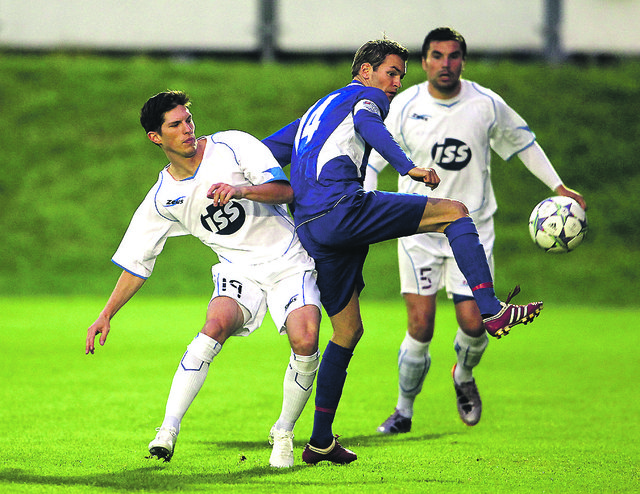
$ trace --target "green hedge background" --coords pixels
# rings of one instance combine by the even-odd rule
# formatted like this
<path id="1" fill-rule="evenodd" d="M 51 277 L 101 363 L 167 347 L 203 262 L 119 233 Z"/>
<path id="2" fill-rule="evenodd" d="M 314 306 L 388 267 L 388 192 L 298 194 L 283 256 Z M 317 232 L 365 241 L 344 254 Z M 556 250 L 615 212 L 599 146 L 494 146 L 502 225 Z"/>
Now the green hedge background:
<path id="1" fill-rule="evenodd" d="M 263 138 L 300 115 L 318 98 L 349 81 L 349 60 L 263 64 L 225 59 L 163 59 L 140 56 L 109 57 L 86 54 L 4 54 L 0 55 L 1 160 L 0 191 L 3 206 L 0 210 L 0 295 L 101 295 L 108 296 L 120 272 L 110 261 L 134 211 L 166 162 L 164 155 L 146 139 L 138 120 L 139 109 L 149 96 L 166 89 L 183 89 L 191 95 L 198 135 L 238 128 Z M 635 202 L 640 189 L 638 158 L 640 154 L 640 61 L 622 60 L 606 65 L 591 64 L 552 66 L 531 62 L 470 59 L 464 76 L 496 91 L 526 119 L 567 185 L 582 192 L 588 202 L 590 231 L 584 244 L 571 254 L 549 255 L 533 246 L 527 230 L 528 215 L 537 202 L 553 194 L 515 159 L 507 164 L 494 154 L 493 177 L 500 209 L 496 217 L 496 283 L 501 297 L 518 282 L 522 285 L 524 297 L 559 304 L 639 305 L 635 293 L 640 271 L 640 210 Z M 152 277 L 140 292 L 149 295 L 207 295 L 211 290 L 210 265 L 216 261 L 215 255 L 193 238 L 170 239 Z M 366 266 L 367 298 L 399 297 L 395 241 L 373 246 Z M 410 60 L 405 87 L 424 80 L 418 60 Z M 384 170 L 380 187 L 394 190 L 396 179 L 393 170 Z"/>

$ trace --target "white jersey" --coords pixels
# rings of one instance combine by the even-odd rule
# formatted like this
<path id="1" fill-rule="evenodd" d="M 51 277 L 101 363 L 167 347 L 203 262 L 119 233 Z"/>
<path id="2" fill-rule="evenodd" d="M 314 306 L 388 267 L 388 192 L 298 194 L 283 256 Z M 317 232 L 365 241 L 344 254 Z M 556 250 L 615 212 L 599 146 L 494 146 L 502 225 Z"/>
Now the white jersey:
<path id="1" fill-rule="evenodd" d="M 523 119 L 494 92 L 471 81 L 461 80 L 461 92 L 456 97 L 446 100 L 433 98 L 428 91 L 428 82 L 412 86 L 395 97 L 385 123 L 400 145 L 418 167 L 434 168 L 441 179 L 439 187 L 432 190 L 406 176 L 399 177 L 398 188 L 400 192 L 422 194 L 431 197 L 457 199 L 465 204 L 476 222 L 485 221 L 495 213 L 497 205 L 490 177 L 490 166 L 491 148 L 506 161 L 535 142 L 535 136 Z M 385 160 L 374 151 L 368 164 L 378 172 L 386 166 Z"/>
<path id="2" fill-rule="evenodd" d="M 234 269 L 253 275 L 258 268 L 263 271 L 277 270 L 280 276 L 283 264 L 298 272 L 314 269 L 314 263 L 299 242 L 291 219 L 284 205 L 271 205 L 245 199 L 233 200 L 223 206 L 213 206 L 213 200 L 206 198 L 210 185 L 221 182 L 235 186 L 258 185 L 277 180 L 288 179 L 266 146 L 251 135 L 238 131 L 226 131 L 200 138 L 207 140 L 201 165 L 193 176 L 183 180 L 174 180 L 166 167 L 160 172 L 158 181 L 151 189 L 135 213 L 120 245 L 112 259 L 115 264 L 135 275 L 147 279 L 151 274 L 157 257 L 169 237 L 191 234 L 215 251 L 222 263 L 233 263 Z"/>

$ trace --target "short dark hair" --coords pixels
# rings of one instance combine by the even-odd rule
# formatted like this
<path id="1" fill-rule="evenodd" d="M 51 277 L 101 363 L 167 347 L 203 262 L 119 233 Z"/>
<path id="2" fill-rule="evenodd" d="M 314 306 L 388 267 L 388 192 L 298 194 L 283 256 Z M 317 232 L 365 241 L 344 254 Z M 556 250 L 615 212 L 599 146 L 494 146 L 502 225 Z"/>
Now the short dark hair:
<path id="1" fill-rule="evenodd" d="M 160 133 L 164 118 L 165 113 L 172 110 L 178 106 L 184 106 L 188 107 L 191 103 L 188 95 L 182 91 L 169 90 L 164 92 L 159 93 L 148 99 L 142 108 L 140 114 L 140 123 L 147 133 L 152 132 L 156 132 Z"/>
<path id="2" fill-rule="evenodd" d="M 376 40 L 369 41 L 360 47 L 356 53 L 352 64 L 351 71 L 353 77 L 357 76 L 363 64 L 368 63 L 372 65 L 374 72 L 382 64 L 388 55 L 398 55 L 402 60 L 406 62 L 409 56 L 409 52 L 407 48 L 392 40 L 385 38 Z"/>
<path id="3" fill-rule="evenodd" d="M 462 53 L 463 60 L 466 59 L 467 51 L 467 47 L 465 39 L 460 33 L 453 29 L 448 27 L 439 27 L 429 32 L 425 38 L 422 47 L 422 58 L 427 58 L 427 53 L 430 47 L 430 43 L 434 41 L 456 41 L 459 43 Z"/>

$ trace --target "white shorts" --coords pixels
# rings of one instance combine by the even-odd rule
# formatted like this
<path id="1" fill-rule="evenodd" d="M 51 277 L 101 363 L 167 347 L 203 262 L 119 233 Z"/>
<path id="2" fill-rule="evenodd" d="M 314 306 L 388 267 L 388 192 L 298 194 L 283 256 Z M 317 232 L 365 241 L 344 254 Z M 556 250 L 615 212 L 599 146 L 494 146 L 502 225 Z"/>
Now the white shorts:
<path id="1" fill-rule="evenodd" d="M 473 296 L 466 279 L 460 271 L 454 258 L 449 242 L 444 234 L 434 233 L 422 233 L 398 239 L 398 252 L 401 292 L 422 295 L 433 295 L 444 287 L 450 299 L 454 295 Z M 480 239 L 485 250 L 491 271 L 494 272 L 493 251 L 495 235 L 492 219 L 476 224 Z"/>
<path id="2" fill-rule="evenodd" d="M 321 309 L 320 296 L 316 281 L 317 275 L 315 269 L 293 271 L 289 270 L 279 271 L 276 275 L 274 270 L 262 271 L 255 266 L 251 267 L 255 270 L 251 276 L 241 270 L 236 269 L 233 264 L 222 263 L 212 266 L 212 274 L 215 287 L 211 300 L 222 295 L 236 300 L 242 309 L 245 316 L 244 326 L 234 333 L 234 336 L 247 336 L 257 329 L 262 323 L 268 309 L 275 324 L 280 334 L 286 333 L 285 323 L 288 316 L 292 311 L 305 305 L 314 305 Z"/>

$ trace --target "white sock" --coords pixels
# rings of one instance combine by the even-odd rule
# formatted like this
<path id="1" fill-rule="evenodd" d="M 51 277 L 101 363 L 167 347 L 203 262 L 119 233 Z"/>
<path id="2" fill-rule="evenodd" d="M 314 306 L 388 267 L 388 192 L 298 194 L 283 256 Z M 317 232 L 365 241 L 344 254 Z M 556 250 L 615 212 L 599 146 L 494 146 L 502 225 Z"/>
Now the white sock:
<path id="1" fill-rule="evenodd" d="M 286 369 L 283 386 L 283 403 L 281 413 L 275 425 L 277 429 L 292 431 L 296 422 L 301 414 L 312 392 L 313 384 L 319 365 L 319 351 L 309 356 L 297 355 L 292 351 L 289 363 Z"/>
<path id="2" fill-rule="evenodd" d="M 180 423 L 186 412 L 200 390 L 206 378 L 210 363 L 223 347 L 217 341 L 200 332 L 189 345 L 174 376 L 166 406 L 165 417 L 161 427 L 175 427 L 179 433 Z"/>
<path id="3" fill-rule="evenodd" d="M 454 373 L 454 379 L 458 384 L 471 381 L 473 378 L 472 371 L 474 367 L 478 365 L 485 350 L 488 345 L 488 338 L 486 333 L 478 337 L 472 337 L 465 334 L 459 327 L 454 342 L 454 348 L 457 355 L 457 364 Z"/>
<path id="4" fill-rule="evenodd" d="M 418 341 L 412 337 L 407 332 L 399 350 L 398 358 L 399 380 L 399 394 L 396 409 L 405 417 L 411 418 L 413 415 L 413 407 L 415 399 L 422 389 L 423 384 L 429 369 L 431 361 L 429 350 L 429 346 L 430 342 L 423 343 Z"/>

